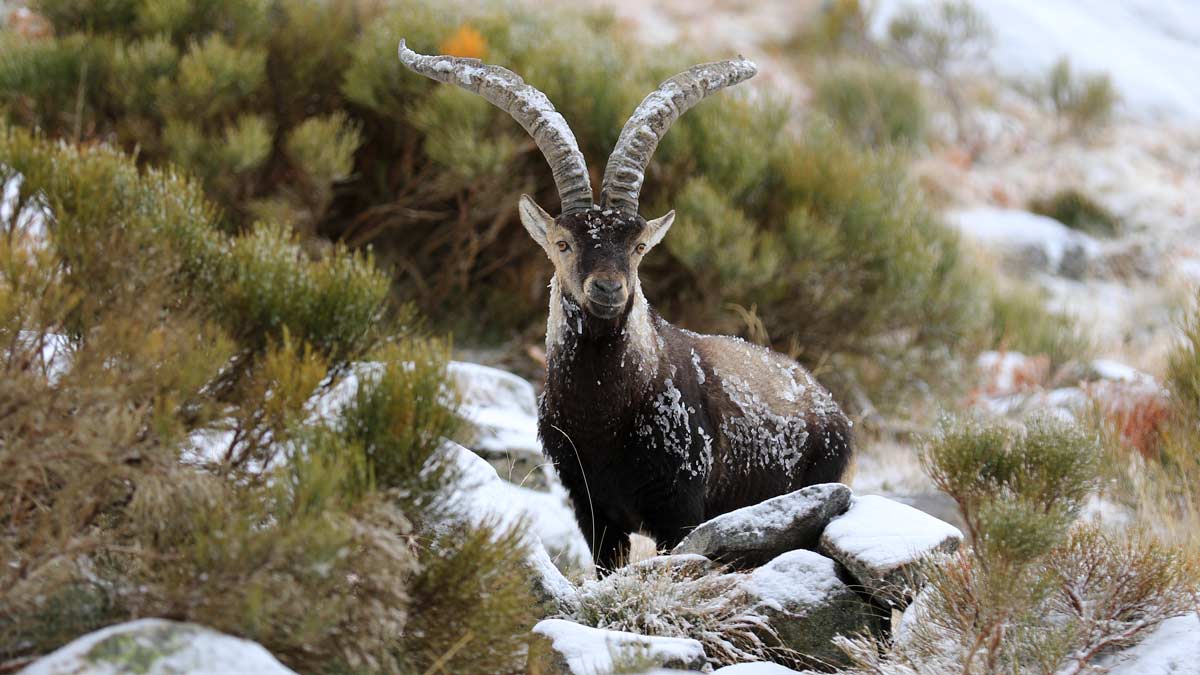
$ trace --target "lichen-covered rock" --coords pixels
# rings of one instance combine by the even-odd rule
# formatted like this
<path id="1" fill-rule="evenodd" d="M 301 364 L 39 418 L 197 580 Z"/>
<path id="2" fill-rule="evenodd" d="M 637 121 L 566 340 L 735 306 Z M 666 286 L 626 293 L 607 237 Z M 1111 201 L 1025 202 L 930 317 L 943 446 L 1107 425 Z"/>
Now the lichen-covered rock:
<path id="1" fill-rule="evenodd" d="M 699 525 L 673 549 L 672 554 L 695 553 L 717 561 L 745 567 L 762 564 L 785 552 L 803 548 L 814 549 L 826 524 L 847 509 L 851 498 L 851 490 L 843 484 L 830 483 L 811 486 L 718 516 Z"/>
<path id="2" fill-rule="evenodd" d="M 762 614 L 777 633 L 784 646 L 796 652 L 813 665 L 834 665 L 846 663 L 846 657 L 832 642 L 836 635 L 852 635 L 877 629 L 876 611 L 839 577 L 835 561 L 809 550 L 797 550 L 782 554 L 746 576 L 741 587 L 756 599 L 754 610 Z"/>
<path id="3" fill-rule="evenodd" d="M 849 509 L 827 526 L 820 540 L 820 551 L 842 564 L 872 598 L 884 605 L 903 609 L 919 588 L 921 581 L 919 567 L 924 558 L 935 553 L 949 553 L 957 550 L 964 536 L 957 528 L 912 507 L 880 496 L 862 496 L 853 498 Z"/>
<path id="4" fill-rule="evenodd" d="M 623 658 L 635 659 L 639 663 L 651 662 L 657 666 L 679 670 L 699 670 L 706 665 L 706 656 L 702 644 L 695 640 L 681 638 L 645 636 L 627 632 L 597 629 L 560 619 L 549 619 L 540 622 L 533 629 L 534 637 L 530 645 L 527 671 L 528 675 L 593 675 L 612 672 L 617 662 Z"/>
<path id="5" fill-rule="evenodd" d="M 454 361 L 448 364 L 447 370 L 461 396 L 461 414 L 476 433 L 471 444 L 475 450 L 504 452 L 527 451 L 541 455 L 541 446 L 537 439 L 537 411 L 536 394 L 532 384 L 509 372 L 473 363 Z"/>
<path id="6" fill-rule="evenodd" d="M 226 635 L 198 625 L 150 618 L 116 625 L 83 636 L 25 668 L 19 675 L 123 675 L 131 673 L 144 675 L 296 675 L 258 644 Z"/>

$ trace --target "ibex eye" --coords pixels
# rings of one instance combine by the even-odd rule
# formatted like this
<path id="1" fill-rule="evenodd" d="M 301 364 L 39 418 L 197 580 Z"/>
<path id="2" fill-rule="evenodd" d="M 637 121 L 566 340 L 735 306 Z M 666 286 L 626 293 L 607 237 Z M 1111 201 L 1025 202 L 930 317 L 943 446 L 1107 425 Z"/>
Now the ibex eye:
<path id="1" fill-rule="evenodd" d="M 635 247 L 635 251 L 639 254 L 644 254 L 647 249 L 646 243 L 640 243 Z"/>
<path id="2" fill-rule="evenodd" d="M 571 249 L 569 245 L 566 241 L 559 241 L 555 244 L 560 252 L 565 252 Z"/>

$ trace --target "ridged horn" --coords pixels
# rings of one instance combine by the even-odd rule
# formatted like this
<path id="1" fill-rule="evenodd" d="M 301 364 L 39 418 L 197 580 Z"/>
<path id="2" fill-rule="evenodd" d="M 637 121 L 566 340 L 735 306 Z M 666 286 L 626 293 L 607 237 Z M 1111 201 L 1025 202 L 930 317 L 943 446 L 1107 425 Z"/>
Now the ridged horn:
<path id="1" fill-rule="evenodd" d="M 758 66 L 752 61 L 740 56 L 735 59 L 698 65 L 667 80 L 641 102 L 624 126 L 606 166 L 602 183 L 600 201 L 601 206 L 636 214 L 646 169 L 658 144 L 674 122 L 684 113 L 712 93 L 747 80 L 756 74 Z"/>
<path id="2" fill-rule="evenodd" d="M 510 115 L 530 134 L 550 165 L 562 205 L 562 213 L 586 210 L 592 206 L 592 192 L 586 162 L 573 134 L 563 117 L 543 93 L 525 82 L 520 76 L 500 66 L 488 65 L 477 59 L 441 55 L 431 56 L 419 54 L 406 47 L 405 40 L 401 39 L 398 46 L 399 60 L 412 71 L 438 81 L 453 84 L 479 95 Z"/>

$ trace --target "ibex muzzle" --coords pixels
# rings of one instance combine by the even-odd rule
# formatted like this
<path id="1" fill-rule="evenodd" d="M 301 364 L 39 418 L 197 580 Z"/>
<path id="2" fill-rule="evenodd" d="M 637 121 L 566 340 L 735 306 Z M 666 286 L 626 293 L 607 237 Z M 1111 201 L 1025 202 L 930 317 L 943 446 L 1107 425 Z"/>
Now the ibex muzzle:
<path id="1" fill-rule="evenodd" d="M 805 369 L 786 357 L 735 338 L 700 335 L 674 327 L 656 314 L 643 296 L 637 272 L 641 260 L 664 237 L 674 221 L 674 211 L 648 222 L 638 214 L 638 201 L 650 157 L 673 121 L 709 94 L 755 75 L 756 65 L 744 58 L 696 66 L 671 78 L 643 100 L 624 127 L 604 172 L 598 204 L 593 202 L 587 166 L 569 127 L 546 97 L 509 70 L 473 59 L 418 55 L 400 42 L 400 61 L 417 73 L 476 92 L 514 117 L 532 136 L 549 162 L 562 204 L 562 213 L 554 218 L 526 195 L 519 202 L 520 221 L 554 264 L 547 334 L 548 375 L 539 410 L 539 436 L 572 499 L 578 521 L 601 570 L 613 569 L 627 550 L 629 533 L 641 531 L 653 535 L 660 547 L 673 547 L 692 527 L 717 515 L 816 483 L 840 480 L 851 458 L 850 423 L 829 394 Z"/>

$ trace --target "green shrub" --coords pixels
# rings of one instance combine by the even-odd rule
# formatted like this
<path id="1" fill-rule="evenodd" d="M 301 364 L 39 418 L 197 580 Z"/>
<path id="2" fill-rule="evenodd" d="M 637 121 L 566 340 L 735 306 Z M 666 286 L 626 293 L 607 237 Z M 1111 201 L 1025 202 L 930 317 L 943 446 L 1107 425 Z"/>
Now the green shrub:
<path id="1" fill-rule="evenodd" d="M 1119 218 L 1078 189 L 1062 189 L 1046 197 L 1033 199 L 1028 206 L 1031 211 L 1054 219 L 1071 228 L 1102 237 L 1113 237 L 1121 233 L 1122 224 Z"/>
<path id="2" fill-rule="evenodd" d="M 0 50 L 0 108 L 12 123 L 37 127 L 56 137 L 114 140 L 153 167 L 170 161 L 201 178 L 205 194 L 222 208 L 214 217 L 228 231 L 257 231 L 264 241 L 279 241 L 285 233 L 255 226 L 258 219 L 288 223 L 305 237 L 288 250 L 324 251 L 307 237 L 314 233 L 356 248 L 370 244 L 379 261 L 394 270 L 393 293 L 416 303 L 438 328 L 452 328 L 468 339 L 509 339 L 514 332 L 536 331 L 545 318 L 547 264 L 518 224 L 514 204 L 522 191 L 551 206 L 556 202 L 547 166 L 516 123 L 478 98 L 404 71 L 395 54 L 401 35 L 415 48 L 430 53 L 464 25 L 480 32 L 485 60 L 508 66 L 544 91 L 568 119 L 593 167 L 601 167 L 630 111 L 662 78 L 715 55 L 633 49 L 609 14 L 519 11 L 490 5 L 449 10 L 428 0 L 394 0 L 378 3 L 284 1 L 210 0 L 199 4 L 114 2 L 79 4 L 44 2 L 59 38 L 6 44 Z M 645 213 L 681 209 L 680 231 L 692 230 L 689 263 L 659 253 L 645 269 L 651 300 L 695 330 L 740 331 L 736 314 L 721 307 L 757 305 L 777 348 L 794 350 L 810 365 L 826 362 L 869 389 L 911 389 L 900 374 L 913 362 L 936 360 L 978 340 L 983 323 L 954 241 L 932 217 L 898 159 L 853 147 L 834 129 L 788 130 L 789 109 L 725 94 L 684 117 L 663 142 L 650 169 Z M 748 250 L 773 257 L 774 281 L 758 272 L 745 256 L 724 264 L 719 277 L 695 266 L 701 245 L 732 241 L 735 233 L 708 213 L 738 214 Z M 881 108 L 891 108 L 894 88 L 879 94 Z M 886 135 L 906 135 L 884 117 Z"/>
<path id="3" fill-rule="evenodd" d="M 517 563 L 524 550 L 523 539 L 519 531 L 495 531 L 487 526 L 446 531 L 431 542 L 422 561 L 422 569 L 411 581 L 412 607 L 418 609 L 411 616 L 409 629 L 400 641 L 400 652 L 404 654 L 412 672 L 442 672 L 469 675 L 489 675 L 499 672 L 523 672 L 527 634 L 536 621 L 536 603 L 530 594 L 527 580 Z"/>
<path id="4" fill-rule="evenodd" d="M 898 157 L 863 152 L 829 126 L 812 124 L 795 146 L 780 145 L 761 166 L 714 156 L 702 147 L 707 138 L 681 134 L 697 161 L 712 161 L 704 179 L 692 179 L 673 201 L 682 237 L 667 237 L 666 246 L 678 261 L 647 260 L 645 275 L 651 298 L 657 298 L 655 279 L 671 272 L 662 262 L 683 263 L 690 294 L 676 305 L 660 302 L 687 325 L 723 331 L 740 330 L 740 316 L 718 311 L 726 305 L 755 306 L 767 334 L 810 364 L 828 363 L 828 382 L 842 393 L 860 387 L 886 401 L 896 400 L 893 386 L 907 378 L 922 379 L 932 363 L 943 363 L 947 345 L 966 345 L 977 338 L 985 303 L 960 263 L 957 239 L 941 225 L 913 188 Z M 737 229 L 738 221 L 753 222 L 753 213 L 779 213 L 771 222 Z M 744 197 L 730 192 L 726 186 L 746 185 Z M 750 116 L 741 118 L 747 124 L 758 120 Z M 716 207 L 722 201 L 740 206 Z M 701 251 L 717 244 L 725 248 Z"/>
<path id="5" fill-rule="evenodd" d="M 926 125 L 926 112 L 921 96 L 921 85 L 911 76 L 898 69 L 875 66 L 867 63 L 850 62 L 839 64 L 821 73 L 814 83 L 813 105 L 833 119 L 854 139 L 866 146 L 877 147 L 892 145 L 908 146 L 920 142 Z"/>
<path id="6" fill-rule="evenodd" d="M 1090 357 L 1094 351 L 1094 343 L 1072 316 L 1048 311 L 1039 291 L 1031 287 L 1019 285 L 1010 288 L 993 290 L 991 301 L 991 324 L 992 348 L 1016 351 L 1031 356 L 1046 355 L 1052 368 L 1057 368 L 1070 362 L 1084 360 Z"/>
<path id="7" fill-rule="evenodd" d="M 1111 475 L 1114 479 L 1111 495 L 1137 513 L 1142 522 L 1152 523 L 1156 531 L 1185 546 L 1196 556 L 1200 557 L 1200 428 L 1200 302 L 1187 312 L 1182 324 L 1182 336 L 1168 355 L 1165 385 L 1169 394 L 1169 417 L 1157 431 L 1147 457 L 1132 452 L 1122 443 L 1119 429 L 1103 428 L 1113 441 L 1110 445 Z"/>
<path id="8" fill-rule="evenodd" d="M 1083 500 L 1098 483 L 1098 454 L 1094 439 L 1084 430 L 1046 418 L 1017 430 L 1001 422 L 976 419 L 943 419 L 939 433 L 922 448 L 922 462 L 937 486 L 955 499 L 969 532 L 969 548 L 930 562 L 925 571 L 929 582 L 908 612 L 913 616 L 891 644 L 883 645 L 872 639 L 840 639 L 840 644 L 856 663 L 855 672 L 987 673 L 1006 672 L 1091 672 L 1101 656 L 1139 641 L 1164 620 L 1194 610 L 1198 566 L 1182 549 L 1141 534 L 1108 534 L 1097 526 L 1074 523 Z"/>
<path id="9" fill-rule="evenodd" d="M 819 10 L 802 26 L 798 32 L 783 45 L 790 52 L 826 55 L 861 54 L 871 51 L 873 46 L 868 29 L 872 19 L 871 4 L 855 0 L 835 0 L 821 4 Z"/>
<path id="10" fill-rule="evenodd" d="M 1066 124 L 1069 131 L 1078 134 L 1086 134 L 1106 125 L 1113 116 L 1118 99 L 1118 95 L 1109 75 L 1097 74 L 1077 75 L 1073 70 L 1068 59 L 1064 56 L 1050 69 L 1043 86 L 1043 93 L 1053 112 Z"/>
<path id="11" fill-rule="evenodd" d="M 320 672 L 426 672 L 466 630 L 480 640 L 455 654 L 452 673 L 512 667 L 533 606 L 520 565 L 524 540 L 520 528 L 463 527 L 446 543 L 434 533 L 454 473 L 433 458 L 441 438 L 457 426 L 456 398 L 445 374 L 446 349 L 381 316 L 388 285 L 367 258 L 331 246 L 317 262 L 302 254 L 289 227 L 265 224 L 237 237 L 225 233 L 198 183 L 173 171 L 137 168 L 130 158 L 105 147 L 75 148 L 0 128 L 0 185 L 22 177 L 16 208 L 0 224 L 0 498 L 0 661 L 38 656 L 90 630 L 144 615 L 189 620 L 257 641 L 294 668 Z M 335 386 L 351 360 L 370 355 L 385 360 L 360 379 L 343 412 L 315 420 L 309 402 L 320 386 Z M 48 209 L 43 233 L 32 227 L 29 209 Z M 56 363 L 44 364 L 43 349 L 58 343 L 65 352 Z M 464 608 L 481 608 L 486 614 L 463 619 Z M 434 592 L 451 579 L 454 591 Z"/>
<path id="12" fill-rule="evenodd" d="M 1064 533 L 1082 506 L 1084 498 L 1096 487 L 1098 468 L 1098 449 L 1085 433 L 1074 427 L 1045 418 L 1032 421 L 1026 430 L 1016 430 L 998 423 L 972 419 L 942 421 L 938 435 L 923 447 L 921 463 L 936 485 L 956 501 L 977 553 L 1005 561 L 1021 561 L 1044 554 Z"/>
<path id="13" fill-rule="evenodd" d="M 991 47 L 993 36 L 992 31 L 985 18 L 968 0 L 944 0 L 933 7 L 911 5 L 898 12 L 888 25 L 888 49 L 901 62 L 912 68 L 927 71 L 936 81 L 938 91 L 949 105 L 956 125 L 957 142 L 973 146 L 975 131 L 967 113 L 967 101 L 957 71 L 963 63 L 978 62 Z"/>
<path id="14" fill-rule="evenodd" d="M 912 66 L 922 68 L 936 74 L 948 74 L 952 68 L 962 62 L 976 59 L 989 48 L 993 38 L 992 31 L 985 18 L 969 0 L 943 0 L 931 11 L 927 8 L 914 5 L 907 6 L 889 22 L 887 31 L 890 46 L 901 58 Z"/>

